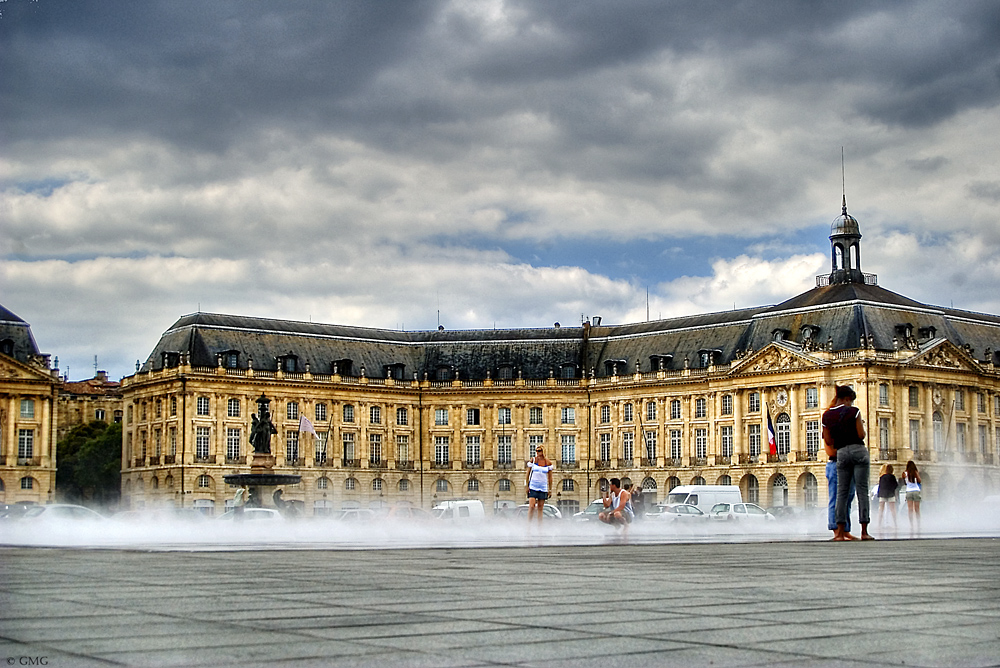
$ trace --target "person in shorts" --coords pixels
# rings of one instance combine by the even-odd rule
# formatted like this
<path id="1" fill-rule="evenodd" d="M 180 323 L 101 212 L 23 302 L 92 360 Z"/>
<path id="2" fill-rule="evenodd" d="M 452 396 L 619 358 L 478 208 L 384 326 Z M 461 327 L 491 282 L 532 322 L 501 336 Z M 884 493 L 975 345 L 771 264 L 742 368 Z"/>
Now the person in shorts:
<path id="1" fill-rule="evenodd" d="M 549 494 L 552 484 L 552 477 L 553 463 L 544 456 L 543 448 L 539 446 L 535 452 L 535 457 L 527 463 L 526 480 L 526 485 L 528 492 L 528 523 L 537 515 L 537 519 L 540 525 L 544 514 L 544 506 Z"/>
<path id="2" fill-rule="evenodd" d="M 621 480 L 613 477 L 609 482 L 610 489 L 603 493 L 602 499 L 605 510 L 598 514 L 598 520 L 613 526 L 622 526 L 625 530 L 633 520 L 635 515 L 631 500 L 630 492 L 621 488 Z"/>

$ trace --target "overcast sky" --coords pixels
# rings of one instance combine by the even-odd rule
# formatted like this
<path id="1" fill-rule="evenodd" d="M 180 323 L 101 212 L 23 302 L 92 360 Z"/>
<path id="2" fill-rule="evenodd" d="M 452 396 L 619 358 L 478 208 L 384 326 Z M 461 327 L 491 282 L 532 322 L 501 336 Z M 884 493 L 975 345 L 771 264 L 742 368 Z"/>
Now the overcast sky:
<path id="1" fill-rule="evenodd" d="M 929 303 L 1000 314 L 1000 3 L 987 2 L 558 2 L 327 2 L 10 0 L 0 3 L 0 303 L 28 321 L 42 351 L 56 355 L 73 380 L 93 376 L 94 355 L 114 379 L 130 374 L 177 317 L 197 310 L 390 328 L 428 329 L 440 322 L 450 329 L 579 325 L 583 316 L 602 315 L 607 324 L 644 319 L 665 317 L 776 303 L 814 286 L 814 276 L 829 271 L 829 227 L 841 206 L 841 146 L 845 150 L 847 204 L 862 226 L 862 270 L 878 274 L 881 286 Z"/>

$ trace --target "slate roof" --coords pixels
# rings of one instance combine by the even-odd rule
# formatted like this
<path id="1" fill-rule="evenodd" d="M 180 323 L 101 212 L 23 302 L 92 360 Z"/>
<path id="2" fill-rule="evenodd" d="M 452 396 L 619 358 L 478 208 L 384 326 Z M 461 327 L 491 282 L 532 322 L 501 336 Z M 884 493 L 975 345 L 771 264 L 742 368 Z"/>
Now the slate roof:
<path id="1" fill-rule="evenodd" d="M 731 363 L 741 351 L 761 349 L 774 339 L 776 330 L 787 340 L 802 344 L 808 331 L 822 346 L 832 342 L 833 350 L 856 349 L 862 345 L 862 337 L 873 337 L 875 349 L 893 350 L 895 336 L 899 342 L 903 325 L 909 325 L 915 338 L 922 328 L 961 347 L 971 347 L 973 356 L 983 360 L 988 347 L 995 362 L 1000 348 L 1000 316 L 926 305 L 876 285 L 849 283 L 817 287 L 776 305 L 618 325 L 525 329 L 404 331 L 204 313 L 182 316 L 161 338 L 147 362 L 157 368 L 163 365 L 163 353 L 188 353 L 194 366 L 216 366 L 218 353 L 238 351 L 240 367 L 245 368 L 251 355 L 255 369 L 276 370 L 278 357 L 291 353 L 298 358 L 300 372 L 308 362 L 312 373 L 331 373 L 333 361 L 351 359 L 355 376 L 363 363 L 369 377 L 384 377 L 384 365 L 403 364 L 405 379 L 426 373 L 433 379 L 438 367 L 454 368 L 462 379 L 496 377 L 498 367 L 508 365 L 521 371 L 525 378 L 545 378 L 565 365 L 575 365 L 578 374 L 594 371 L 598 377 L 608 374 L 608 360 L 619 361 L 618 373 L 633 373 L 638 359 L 640 371 L 656 370 L 659 361 L 651 356 L 663 356 L 665 369 L 682 369 L 686 358 L 692 367 L 699 366 L 701 351 L 712 351 L 715 363 Z"/>
<path id="2" fill-rule="evenodd" d="M 39 350 L 31 332 L 29 324 L 8 309 L 0 305 L 0 342 L 10 341 L 12 349 L 12 357 L 22 363 L 29 363 L 35 356 L 39 355 Z"/>

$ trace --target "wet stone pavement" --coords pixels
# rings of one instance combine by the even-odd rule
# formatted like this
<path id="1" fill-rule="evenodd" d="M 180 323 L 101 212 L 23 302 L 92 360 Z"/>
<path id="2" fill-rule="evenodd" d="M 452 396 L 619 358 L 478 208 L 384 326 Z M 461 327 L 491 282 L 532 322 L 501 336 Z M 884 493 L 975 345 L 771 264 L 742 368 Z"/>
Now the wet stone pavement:
<path id="1" fill-rule="evenodd" d="M 136 550 L 0 549 L 0 665 L 104 666 L 543 666 L 547 668 L 601 666 L 1000 666 L 1000 538 L 881 541 L 870 543 L 795 542 L 667 544 L 338 551 L 304 550 L 150 552 Z"/>

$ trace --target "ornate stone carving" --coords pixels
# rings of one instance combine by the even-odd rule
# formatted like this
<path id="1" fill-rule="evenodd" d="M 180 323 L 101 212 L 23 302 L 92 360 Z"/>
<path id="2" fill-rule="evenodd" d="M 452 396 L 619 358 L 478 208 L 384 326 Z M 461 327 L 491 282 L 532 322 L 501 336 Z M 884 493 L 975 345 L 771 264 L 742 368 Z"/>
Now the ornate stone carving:
<path id="1" fill-rule="evenodd" d="M 920 362 L 925 365 L 949 368 L 964 368 L 964 366 L 955 356 L 945 349 L 939 348 L 928 353 L 921 358 Z"/>
<path id="2" fill-rule="evenodd" d="M 804 368 L 811 366 L 798 357 L 784 350 L 778 348 L 774 348 L 760 356 L 752 365 L 748 371 L 763 371 L 784 370 Z"/>

